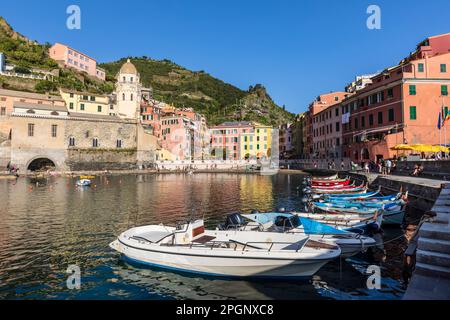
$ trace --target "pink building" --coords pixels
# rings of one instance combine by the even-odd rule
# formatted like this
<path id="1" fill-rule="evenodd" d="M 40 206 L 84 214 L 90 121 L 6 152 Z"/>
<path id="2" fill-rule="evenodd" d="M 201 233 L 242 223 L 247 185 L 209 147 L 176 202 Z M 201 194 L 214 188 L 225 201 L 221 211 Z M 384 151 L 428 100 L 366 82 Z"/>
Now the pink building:
<path id="1" fill-rule="evenodd" d="M 241 121 L 243 122 L 226 122 L 218 126 L 213 127 L 210 129 L 211 135 L 211 147 L 212 157 L 217 159 L 232 160 L 238 160 L 244 158 L 244 155 L 240 155 L 240 138 L 242 134 L 248 134 L 253 130 L 253 126 L 251 122 Z"/>
<path id="2" fill-rule="evenodd" d="M 178 116 L 170 116 L 162 117 L 160 122 L 161 124 L 161 134 L 159 138 L 159 142 L 162 147 L 172 153 L 176 158 L 176 160 L 191 160 L 194 153 L 193 148 L 193 135 L 194 127 L 191 119 L 182 116 Z"/>
<path id="3" fill-rule="evenodd" d="M 105 70 L 102 69 L 97 66 L 97 61 L 83 53 L 65 45 L 59 43 L 55 43 L 49 50 L 50 57 L 65 67 L 69 67 L 88 74 L 101 80 L 105 80 L 106 76 Z"/>

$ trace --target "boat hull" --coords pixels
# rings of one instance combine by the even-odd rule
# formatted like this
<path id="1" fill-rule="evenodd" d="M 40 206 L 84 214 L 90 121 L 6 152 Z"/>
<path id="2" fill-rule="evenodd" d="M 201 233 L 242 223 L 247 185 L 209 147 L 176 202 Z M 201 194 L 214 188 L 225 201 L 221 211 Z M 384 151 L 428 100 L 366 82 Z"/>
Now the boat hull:
<path id="1" fill-rule="evenodd" d="M 271 258 L 270 252 L 266 252 L 265 257 L 246 257 L 247 254 L 228 256 L 211 256 L 211 249 L 196 250 L 195 254 L 187 254 L 176 250 L 172 252 L 145 249 L 132 246 L 118 240 L 110 243 L 110 247 L 121 253 L 124 258 L 138 264 L 156 267 L 186 273 L 199 274 L 204 276 L 234 278 L 300 278 L 311 277 L 324 265 L 331 259 L 313 259 Z"/>
<path id="2" fill-rule="evenodd" d="M 383 216 L 383 224 L 386 225 L 402 225 L 403 221 L 404 221 L 405 211 L 406 210 L 401 210 L 392 212 L 386 210 Z"/>

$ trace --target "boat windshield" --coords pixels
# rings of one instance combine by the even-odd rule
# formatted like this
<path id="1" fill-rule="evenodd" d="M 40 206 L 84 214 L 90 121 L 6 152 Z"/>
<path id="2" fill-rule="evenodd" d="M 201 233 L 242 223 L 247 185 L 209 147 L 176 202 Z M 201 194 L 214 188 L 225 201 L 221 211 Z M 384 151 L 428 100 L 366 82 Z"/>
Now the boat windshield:
<path id="1" fill-rule="evenodd" d="M 298 228 L 301 224 L 301 222 L 298 216 L 295 215 L 289 218 L 290 223 L 293 228 Z"/>
<path id="2" fill-rule="evenodd" d="M 298 216 L 293 216 L 289 217 L 283 216 L 277 216 L 275 220 L 275 225 L 279 227 L 284 227 L 282 228 L 289 229 L 298 228 L 301 224 L 301 222 Z"/>

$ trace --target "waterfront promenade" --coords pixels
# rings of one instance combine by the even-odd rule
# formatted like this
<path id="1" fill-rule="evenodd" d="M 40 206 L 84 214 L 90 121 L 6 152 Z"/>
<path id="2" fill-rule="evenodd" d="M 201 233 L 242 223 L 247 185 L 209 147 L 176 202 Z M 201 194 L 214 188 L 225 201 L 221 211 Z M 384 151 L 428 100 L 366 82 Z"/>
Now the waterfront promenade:
<path id="1" fill-rule="evenodd" d="M 443 184 L 449 183 L 444 180 L 425 178 L 419 177 L 405 176 L 397 175 L 390 174 L 392 175 L 384 175 L 376 173 L 359 173 L 362 175 L 367 176 L 367 181 L 371 184 L 378 178 L 388 179 L 394 181 L 402 183 L 407 183 L 424 186 L 429 187 L 437 188 L 441 188 Z"/>

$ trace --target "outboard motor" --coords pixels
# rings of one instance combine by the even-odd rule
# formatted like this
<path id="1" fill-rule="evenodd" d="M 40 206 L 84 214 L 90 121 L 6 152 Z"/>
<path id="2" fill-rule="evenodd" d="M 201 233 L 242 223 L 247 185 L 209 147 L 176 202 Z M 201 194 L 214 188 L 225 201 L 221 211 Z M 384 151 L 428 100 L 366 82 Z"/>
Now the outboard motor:
<path id="1" fill-rule="evenodd" d="M 287 210 L 283 207 L 279 208 L 278 207 L 278 212 L 281 213 L 285 213 L 286 211 Z"/>
<path id="2" fill-rule="evenodd" d="M 236 229 L 241 227 L 244 226 L 245 222 L 244 219 L 240 213 L 233 213 L 228 215 L 227 214 L 226 220 L 224 224 L 219 225 L 219 230 L 223 230 Z"/>
<path id="3" fill-rule="evenodd" d="M 252 209 L 254 210 L 251 210 L 251 214 L 259 214 L 260 212 L 260 211 L 256 209 Z"/>

